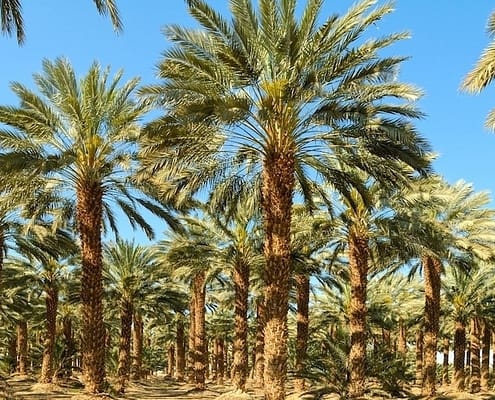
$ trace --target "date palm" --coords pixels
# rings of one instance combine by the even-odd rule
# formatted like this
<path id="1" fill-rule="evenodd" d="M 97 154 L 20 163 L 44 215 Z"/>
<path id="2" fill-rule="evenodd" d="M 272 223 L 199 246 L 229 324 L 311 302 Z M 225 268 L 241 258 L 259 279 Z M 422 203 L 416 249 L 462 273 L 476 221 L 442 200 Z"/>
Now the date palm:
<path id="1" fill-rule="evenodd" d="M 331 16 L 319 25 L 323 0 L 308 0 L 298 21 L 295 1 L 260 0 L 256 8 L 251 0 L 229 0 L 232 18 L 229 22 L 202 0 L 188 0 L 189 11 L 201 27 L 200 31 L 174 25 L 166 28 L 166 34 L 173 44 L 159 63 L 158 74 L 164 83 L 143 89 L 142 93 L 162 105 L 166 111 L 165 116 L 149 124 L 142 148 L 143 177 L 162 184 L 162 191 L 180 196 L 222 182 L 241 195 L 244 182 L 257 179 L 264 219 L 265 291 L 265 394 L 268 399 L 284 398 L 287 366 L 287 321 L 289 282 L 291 277 L 290 240 L 291 211 L 295 190 L 299 188 L 310 204 L 310 194 L 316 183 L 310 179 L 323 176 L 338 188 L 346 190 L 348 176 L 328 168 L 325 158 L 339 148 L 353 159 L 354 166 L 391 181 L 398 180 L 393 168 L 386 168 L 377 161 L 387 158 L 392 162 L 405 161 L 422 172 L 429 164 L 422 156 L 429 147 L 420 139 L 408 119 L 421 115 L 408 101 L 418 99 L 420 91 L 395 79 L 402 57 L 379 57 L 380 51 L 408 35 L 402 33 L 389 35 L 376 40 L 365 40 L 364 32 L 392 10 L 390 3 L 373 9 L 374 0 L 363 0 L 342 16 Z"/>
<path id="2" fill-rule="evenodd" d="M 39 94 L 16 82 L 11 84 L 12 89 L 19 99 L 19 106 L 0 106 L 0 122 L 6 127 L 0 131 L 0 142 L 4 151 L 0 156 L 4 171 L 23 171 L 30 176 L 45 180 L 45 186 L 39 189 L 41 199 L 53 198 L 50 193 L 62 194 L 68 202 L 65 206 L 66 216 L 74 216 L 80 241 L 81 260 L 82 348 L 84 375 L 86 390 L 93 393 L 103 391 L 105 377 L 104 350 L 104 333 L 102 301 L 102 251 L 101 236 L 107 220 L 110 228 L 116 232 L 115 206 L 122 208 L 133 226 L 139 225 L 151 236 L 153 231 L 136 210 L 136 194 L 132 189 L 127 178 L 127 172 L 132 163 L 132 141 L 139 131 L 137 121 L 146 111 L 146 107 L 131 98 L 139 79 L 133 79 L 121 85 L 122 71 L 111 78 L 108 69 L 102 70 L 97 63 L 93 64 L 86 75 L 80 81 L 69 62 L 63 59 L 53 61 L 43 60 L 43 73 L 33 75 Z M 33 206 L 33 214 L 45 214 L 53 209 L 49 201 L 41 201 Z"/>

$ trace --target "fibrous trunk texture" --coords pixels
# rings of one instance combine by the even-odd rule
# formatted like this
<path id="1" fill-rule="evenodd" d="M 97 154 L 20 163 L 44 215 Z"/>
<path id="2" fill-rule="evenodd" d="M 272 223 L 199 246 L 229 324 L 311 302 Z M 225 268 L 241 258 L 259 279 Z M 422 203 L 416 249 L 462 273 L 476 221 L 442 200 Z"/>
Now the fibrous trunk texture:
<path id="1" fill-rule="evenodd" d="M 439 327 L 440 304 L 441 268 L 441 262 L 436 258 L 429 256 L 423 256 L 423 262 L 425 297 L 424 345 L 424 377 L 423 381 L 422 394 L 428 396 L 433 396 L 436 392 L 436 370 L 437 364 L 436 360 L 437 348 L 437 342 Z"/>
<path id="2" fill-rule="evenodd" d="M 259 386 L 263 386 L 264 366 L 264 303 L 264 299 L 261 297 L 259 297 L 256 302 L 256 326 L 255 349 L 255 354 L 254 375 L 255 383 Z"/>
<path id="3" fill-rule="evenodd" d="M 103 190 L 99 182 L 81 182 L 77 189 L 77 221 L 81 245 L 82 268 L 81 281 L 81 295 L 82 333 L 81 338 L 83 377 L 86 391 L 90 393 L 103 393 L 105 381 L 105 333 L 103 315 L 102 256 L 102 245 L 101 241 Z"/>
<path id="4" fill-rule="evenodd" d="M 180 382 L 184 381 L 186 359 L 185 356 L 185 345 L 184 326 L 184 322 L 180 316 L 177 322 L 176 343 L 177 354 L 176 361 L 177 359 L 176 370 L 176 379 Z"/>
<path id="5" fill-rule="evenodd" d="M 449 360 L 450 342 L 448 338 L 444 336 L 443 343 L 443 354 L 442 375 L 442 385 L 446 385 L 450 383 L 449 376 Z"/>
<path id="6" fill-rule="evenodd" d="M 194 326 L 195 328 L 193 358 L 194 356 L 194 367 L 195 385 L 196 389 L 203 390 L 206 388 L 205 381 L 206 358 L 205 345 L 206 337 L 205 314 L 205 284 L 206 276 L 204 271 L 198 273 L 194 278 L 193 285 L 195 316 Z"/>
<path id="7" fill-rule="evenodd" d="M 53 367 L 56 333 L 57 305 L 58 307 L 58 288 L 54 285 L 50 285 L 46 290 L 46 296 L 45 300 L 46 310 L 46 330 L 45 334 L 43 354 L 41 370 L 39 381 L 41 383 L 52 383 L 54 371 Z"/>
<path id="8" fill-rule="evenodd" d="M 423 340 L 424 342 L 423 328 L 419 326 L 416 335 L 416 364 L 415 362 L 416 367 L 415 382 L 417 385 L 421 385 L 423 381 Z"/>
<path id="9" fill-rule="evenodd" d="M 471 393 L 479 393 L 481 386 L 480 377 L 480 338 L 482 329 L 481 328 L 481 323 L 480 319 L 476 317 L 471 320 L 471 334 L 470 332 L 471 343 Z"/>
<path id="10" fill-rule="evenodd" d="M 307 352 L 309 325 L 309 306 L 310 284 L 309 277 L 305 274 L 298 274 L 295 276 L 296 286 L 297 318 L 296 335 L 296 355 L 295 370 L 296 378 L 294 381 L 294 388 L 296 392 L 301 392 L 305 390 L 305 380 L 303 376 L 305 371 Z"/>
<path id="11" fill-rule="evenodd" d="M 73 358 L 76 352 L 72 326 L 72 318 L 69 316 L 65 316 L 62 321 L 63 329 L 64 345 L 62 367 L 62 374 L 66 377 L 72 377 L 72 366 Z"/>
<path id="12" fill-rule="evenodd" d="M 143 376 L 142 366 L 143 362 L 144 334 L 144 328 L 143 324 L 142 315 L 138 312 L 134 312 L 133 323 L 134 321 L 133 331 L 133 335 L 132 372 L 133 370 L 132 377 L 135 380 L 140 380 Z"/>
<path id="13" fill-rule="evenodd" d="M 118 392 L 122 394 L 125 392 L 125 388 L 130 378 L 131 354 L 132 323 L 134 311 L 132 302 L 126 299 L 122 299 L 120 307 L 120 329 L 119 350 L 117 374 L 118 384 Z"/>
<path id="14" fill-rule="evenodd" d="M 167 355 L 167 374 L 170 378 L 174 376 L 175 364 L 175 357 L 176 349 L 174 344 L 170 344 L 168 348 Z"/>
<path id="15" fill-rule="evenodd" d="M 188 345 L 187 368 L 187 383 L 195 383 L 194 366 L 194 360 L 195 338 L 196 334 L 195 331 L 196 309 L 196 304 L 194 292 L 194 286 L 195 285 L 191 284 L 191 295 L 189 307 L 190 312 L 188 336 Z"/>
<path id="16" fill-rule="evenodd" d="M 398 331 L 399 329 L 398 336 L 398 350 L 397 348 L 398 353 L 404 357 L 406 356 L 407 352 L 407 329 L 405 324 L 403 320 L 399 320 L 399 326 Z"/>
<path id="17" fill-rule="evenodd" d="M 265 304 L 265 338 L 264 357 L 265 361 L 264 376 L 264 391 L 266 400 L 285 400 L 285 388 L 287 369 L 287 345 L 288 333 L 287 320 L 289 293 L 289 285 L 291 274 L 291 239 L 290 232 L 292 212 L 292 204 L 294 184 L 294 155 L 290 151 L 268 155 L 264 162 L 263 169 L 262 203 L 264 224 L 265 288 L 264 292 Z M 284 136 L 279 132 L 273 132 L 277 135 Z"/>
<path id="18" fill-rule="evenodd" d="M 351 229 L 349 236 L 349 259 L 351 290 L 350 319 L 349 323 L 351 339 L 350 342 L 349 365 L 350 370 L 349 393 L 350 397 L 354 398 L 363 396 L 365 388 L 366 354 L 366 323 L 367 309 L 366 305 L 367 289 L 368 257 L 368 237 L 362 229 Z"/>
<path id="19" fill-rule="evenodd" d="M 216 341 L 217 350 L 216 351 L 217 359 L 216 357 L 217 379 L 217 384 L 222 385 L 223 385 L 224 381 L 225 369 L 225 340 L 222 338 L 217 338 Z"/>
<path id="20" fill-rule="evenodd" d="M 454 342 L 454 380 L 455 386 L 458 391 L 463 391 L 465 388 L 465 361 L 466 339 L 466 328 L 465 324 L 461 321 L 456 321 L 455 327 Z"/>
<path id="21" fill-rule="evenodd" d="M 28 351 L 28 331 L 27 320 L 23 320 L 19 321 L 17 325 L 17 332 L 16 349 L 17 363 L 16 370 L 19 374 L 23 375 L 27 375 L 27 365 L 28 359 L 27 355 Z"/>
<path id="22" fill-rule="evenodd" d="M 482 342 L 481 351 L 482 351 L 481 370 L 481 389 L 485 391 L 489 389 L 489 368 L 490 356 L 491 334 L 491 329 L 487 320 L 483 320 Z"/>
<path id="23" fill-rule="evenodd" d="M 235 389 L 245 391 L 245 387 L 248 374 L 248 306 L 249 282 L 249 265 L 243 260 L 238 260 L 234 265 L 233 278 L 234 286 L 235 302 L 234 309 L 235 313 L 233 361 L 232 382 Z"/>

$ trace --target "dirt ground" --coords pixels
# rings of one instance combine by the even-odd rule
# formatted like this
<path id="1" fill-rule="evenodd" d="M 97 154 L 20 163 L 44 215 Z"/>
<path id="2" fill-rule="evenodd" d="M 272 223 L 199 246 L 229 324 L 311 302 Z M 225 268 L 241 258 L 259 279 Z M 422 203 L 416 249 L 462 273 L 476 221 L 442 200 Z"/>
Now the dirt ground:
<path id="1" fill-rule="evenodd" d="M 125 396 L 121 397 L 116 395 L 102 396 L 97 398 L 106 399 L 153 400 L 188 400 L 207 399 L 232 400 L 263 400 L 263 394 L 260 389 L 248 385 L 247 395 L 232 392 L 232 387 L 227 384 L 219 386 L 209 382 L 206 391 L 196 391 L 191 384 L 178 383 L 164 377 L 153 377 L 148 380 L 132 383 L 128 387 Z M 31 377 L 13 376 L 6 380 L 0 379 L 0 399 L 17 400 L 83 400 L 89 398 L 82 395 L 82 385 L 76 380 L 57 384 L 45 385 L 37 384 L 35 379 Z M 451 387 L 438 387 L 438 395 L 433 400 L 495 400 L 495 392 L 485 392 L 474 394 L 455 392 Z M 310 391 L 300 397 L 289 393 L 288 400 L 311 400 L 315 399 L 332 400 L 338 400 L 339 396 L 335 394 L 324 394 L 318 390 Z M 408 396 L 402 398 L 419 400 L 423 398 L 419 395 L 419 388 L 412 387 Z M 366 397 L 375 400 L 394 399 L 386 396 Z"/>

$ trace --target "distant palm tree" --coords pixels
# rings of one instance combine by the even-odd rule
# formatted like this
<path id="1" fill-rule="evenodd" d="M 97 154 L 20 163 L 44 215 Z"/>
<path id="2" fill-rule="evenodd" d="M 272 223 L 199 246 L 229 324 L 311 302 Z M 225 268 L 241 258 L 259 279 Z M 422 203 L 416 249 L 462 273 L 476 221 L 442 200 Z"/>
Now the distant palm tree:
<path id="1" fill-rule="evenodd" d="M 24 24 L 21 0 L 0 0 L 0 19 L 1 31 L 10 36 L 15 33 L 18 43 L 23 44 L 25 37 Z M 115 0 L 93 0 L 97 9 L 100 14 L 105 15 L 109 14 L 114 27 L 117 31 L 122 31 L 122 24 L 117 6 Z"/>

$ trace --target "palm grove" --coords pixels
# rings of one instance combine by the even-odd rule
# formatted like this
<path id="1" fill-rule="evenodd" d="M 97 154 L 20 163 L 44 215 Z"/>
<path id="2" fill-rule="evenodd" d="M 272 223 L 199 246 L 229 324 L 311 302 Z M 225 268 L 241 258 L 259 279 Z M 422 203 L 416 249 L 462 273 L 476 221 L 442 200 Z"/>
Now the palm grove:
<path id="1" fill-rule="evenodd" d="M 86 392 L 108 391 L 108 380 L 123 394 L 128 383 L 160 369 L 203 390 L 208 379 L 231 379 L 235 389 L 247 390 L 248 382 L 263 387 L 266 399 L 284 399 L 289 379 L 298 393 L 317 385 L 355 398 L 374 390 L 400 392 L 415 380 L 425 395 L 433 395 L 440 380 L 474 392 L 489 386 L 489 358 L 495 289 L 492 267 L 495 239 L 495 212 L 486 193 L 476 193 L 468 182 L 447 183 L 431 169 L 433 154 L 427 140 L 416 131 L 414 121 L 424 116 L 415 104 L 422 91 L 397 79 L 403 57 L 381 55 L 392 45 L 409 35 L 397 32 L 376 39 L 367 34 L 393 7 L 368 0 L 355 4 L 343 15 L 322 16 L 323 0 L 308 0 L 300 13 L 295 0 L 231 0 L 228 20 L 202 0 L 186 1 L 197 28 L 169 25 L 164 32 L 171 44 L 158 62 L 158 83 L 144 87 L 94 63 L 83 77 L 78 77 L 67 59 L 43 60 L 42 72 L 33 75 L 34 87 L 17 82 L 10 84 L 19 104 L 0 106 L 1 185 L 0 228 L 0 265 L 1 371 L 38 374 L 40 382 L 49 383 L 81 370 Z M 462 84 L 464 89 L 477 92 L 491 82 L 491 46 Z M 155 239 L 155 231 L 167 231 L 149 247 L 119 238 L 120 215 Z M 19 1 L 2 1 L 2 29 L 24 39 Z M 99 13 L 109 13 L 116 28 L 122 28 L 114 1 L 95 2 Z M 442 376 L 437 376 L 437 350 L 445 353 Z M 161 110 L 161 116 L 146 123 L 141 122 L 151 110 Z M 453 348 L 454 364 L 449 367 L 448 354 Z M 117 240 L 106 240 L 112 230 Z M 491 114 L 486 125 L 493 127 Z"/>

